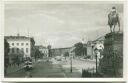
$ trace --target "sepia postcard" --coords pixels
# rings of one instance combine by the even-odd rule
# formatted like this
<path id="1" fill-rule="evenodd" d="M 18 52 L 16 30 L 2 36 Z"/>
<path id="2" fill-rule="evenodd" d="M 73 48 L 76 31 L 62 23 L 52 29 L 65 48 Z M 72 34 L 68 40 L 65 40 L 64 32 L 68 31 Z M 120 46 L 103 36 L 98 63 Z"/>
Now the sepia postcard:
<path id="1" fill-rule="evenodd" d="M 117 80 L 125 78 L 125 65 L 123 64 L 125 61 L 124 49 L 125 19 L 124 21 L 125 10 L 125 6 L 124 1 L 3 1 L 3 17 L 4 21 L 3 26 L 3 36 L 4 44 L 2 60 L 3 62 L 3 79 L 16 81 L 16 79 L 20 79 L 20 83 L 24 80 L 31 81 L 38 78 L 43 81 L 43 79 L 50 81 L 49 78 L 55 80 L 63 79 L 64 80 L 74 79 L 75 80 L 79 79 L 86 80 L 90 79 L 91 80 L 101 78 L 106 79 L 117 79 Z M 122 82 L 110 82 L 113 83 L 124 83 Z"/>

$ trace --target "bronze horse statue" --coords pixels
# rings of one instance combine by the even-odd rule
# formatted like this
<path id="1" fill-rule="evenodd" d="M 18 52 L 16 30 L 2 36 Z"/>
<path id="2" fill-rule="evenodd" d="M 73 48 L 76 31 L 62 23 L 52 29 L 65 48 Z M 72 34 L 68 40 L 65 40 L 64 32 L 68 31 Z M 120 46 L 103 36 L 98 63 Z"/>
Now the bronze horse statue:
<path id="1" fill-rule="evenodd" d="M 118 13 L 116 12 L 116 8 L 114 7 L 112 7 L 112 11 L 108 14 L 108 24 L 110 28 L 110 29 L 111 32 L 115 32 L 115 28 L 118 23 L 119 30 L 120 32 L 120 22 Z"/>

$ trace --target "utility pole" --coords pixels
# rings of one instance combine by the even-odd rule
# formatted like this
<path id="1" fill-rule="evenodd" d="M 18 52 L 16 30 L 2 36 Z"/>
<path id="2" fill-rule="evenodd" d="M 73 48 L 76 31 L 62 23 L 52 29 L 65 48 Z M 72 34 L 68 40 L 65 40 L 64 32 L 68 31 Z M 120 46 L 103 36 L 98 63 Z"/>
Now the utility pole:
<path id="1" fill-rule="evenodd" d="M 71 54 L 70 61 L 70 71 L 72 74 L 72 56 Z"/>
<path id="2" fill-rule="evenodd" d="M 96 55 L 96 75 L 97 73 L 97 53 Z"/>

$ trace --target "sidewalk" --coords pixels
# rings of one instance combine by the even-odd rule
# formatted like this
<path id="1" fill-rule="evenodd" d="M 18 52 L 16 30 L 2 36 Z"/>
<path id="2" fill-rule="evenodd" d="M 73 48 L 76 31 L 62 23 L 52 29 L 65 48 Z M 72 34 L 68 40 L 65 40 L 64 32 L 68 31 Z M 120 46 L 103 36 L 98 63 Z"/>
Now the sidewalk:
<path id="1" fill-rule="evenodd" d="M 21 69 L 22 69 L 24 64 L 20 64 L 18 67 L 17 65 L 9 66 L 7 69 L 7 74 L 13 73 L 20 70 Z"/>
<path id="2" fill-rule="evenodd" d="M 91 60 L 92 59 L 87 59 L 79 58 L 80 60 L 87 61 L 96 62 L 96 60 L 95 59 Z"/>

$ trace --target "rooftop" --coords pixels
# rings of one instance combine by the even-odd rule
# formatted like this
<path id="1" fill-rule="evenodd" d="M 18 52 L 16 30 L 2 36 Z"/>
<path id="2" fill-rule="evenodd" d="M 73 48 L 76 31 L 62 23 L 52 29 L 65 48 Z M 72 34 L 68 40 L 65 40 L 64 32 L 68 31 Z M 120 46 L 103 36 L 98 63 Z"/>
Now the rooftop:
<path id="1" fill-rule="evenodd" d="M 5 36 L 5 39 L 30 39 L 32 37 L 20 36 Z"/>
<path id="2" fill-rule="evenodd" d="M 36 45 L 36 48 L 48 48 L 42 45 Z"/>
<path id="3" fill-rule="evenodd" d="M 22 40 L 20 39 L 26 40 L 30 40 L 34 45 L 35 43 L 35 41 L 33 37 L 22 36 L 16 35 L 18 36 L 4 36 L 5 39 L 13 39 L 20 40 L 18 39 Z"/>

